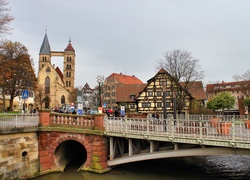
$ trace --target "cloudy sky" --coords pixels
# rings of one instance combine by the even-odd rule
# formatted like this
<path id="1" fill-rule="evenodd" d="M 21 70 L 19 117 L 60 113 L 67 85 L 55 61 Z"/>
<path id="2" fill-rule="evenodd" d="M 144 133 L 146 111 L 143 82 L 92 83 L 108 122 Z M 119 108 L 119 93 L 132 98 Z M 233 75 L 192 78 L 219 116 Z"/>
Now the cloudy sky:
<path id="1" fill-rule="evenodd" d="M 181 49 L 191 52 L 194 57 L 200 60 L 199 63 L 203 71 L 205 71 L 204 85 L 208 83 L 213 83 L 217 81 L 235 81 L 232 77 L 235 74 L 242 74 L 249 70 L 250 50 L 250 0 L 42 0 L 38 1 L 34 0 L 8 0 L 11 8 L 10 14 L 15 17 L 10 26 L 14 28 L 11 35 L 4 37 L 7 39 L 20 42 L 28 48 L 29 52 L 35 63 L 36 74 L 38 67 L 39 52 L 45 33 L 46 29 L 52 51 L 63 51 L 69 43 L 69 37 L 76 52 L 76 77 L 75 86 L 78 87 L 88 83 L 92 88 L 97 85 L 96 78 L 99 75 L 106 77 L 113 73 L 121 73 L 129 75 L 134 75 L 145 82 L 155 75 L 157 72 L 156 68 L 157 60 L 163 58 L 164 53 L 176 49 Z M 62 68 L 63 58 L 53 58 L 51 62 Z"/>

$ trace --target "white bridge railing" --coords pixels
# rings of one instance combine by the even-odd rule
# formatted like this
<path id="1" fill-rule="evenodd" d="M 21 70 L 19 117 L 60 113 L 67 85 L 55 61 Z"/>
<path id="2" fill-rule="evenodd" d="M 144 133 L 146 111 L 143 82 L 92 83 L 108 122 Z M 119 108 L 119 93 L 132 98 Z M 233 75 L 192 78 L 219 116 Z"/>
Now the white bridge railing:
<path id="1" fill-rule="evenodd" d="M 168 137 L 176 137 L 204 139 L 226 140 L 236 142 L 234 141 L 249 142 L 250 144 L 250 125 L 248 123 L 248 116 L 220 116 L 194 115 L 184 116 L 186 115 L 178 115 L 176 119 L 173 119 L 173 115 L 169 115 L 167 119 L 155 119 L 148 115 L 148 118 L 117 118 L 105 117 L 104 125 L 106 134 L 111 133 L 132 134 L 157 136 Z"/>
<path id="2" fill-rule="evenodd" d="M 4 114 L 0 114 L 0 128 L 9 128 L 26 127 L 34 127 L 38 126 L 39 120 L 39 115 L 37 114 L 12 114 L 2 113 Z"/>

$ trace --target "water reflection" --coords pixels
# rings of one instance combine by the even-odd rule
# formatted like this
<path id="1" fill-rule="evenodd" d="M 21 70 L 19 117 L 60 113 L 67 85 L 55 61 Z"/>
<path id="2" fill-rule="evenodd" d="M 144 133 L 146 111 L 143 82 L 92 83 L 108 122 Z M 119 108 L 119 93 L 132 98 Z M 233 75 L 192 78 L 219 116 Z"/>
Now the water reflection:
<path id="1" fill-rule="evenodd" d="M 250 156 L 211 156 L 209 157 L 196 157 L 174 158 L 145 161 L 133 163 L 128 164 L 120 165 L 115 168 L 110 172 L 101 175 L 93 173 L 85 172 L 78 173 L 74 171 L 73 172 L 68 169 L 66 173 L 55 173 L 35 178 L 35 180 L 60 180 L 101 180 L 135 180 L 167 180 L 208 180 L 217 179 L 221 180 L 236 179 L 250 179 Z"/>

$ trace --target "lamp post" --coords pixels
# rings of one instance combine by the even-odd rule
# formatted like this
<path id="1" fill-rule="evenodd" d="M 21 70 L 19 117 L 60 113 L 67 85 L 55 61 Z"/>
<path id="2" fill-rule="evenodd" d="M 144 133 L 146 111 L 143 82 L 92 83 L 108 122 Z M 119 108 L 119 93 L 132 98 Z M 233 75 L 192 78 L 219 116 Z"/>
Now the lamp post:
<path id="1" fill-rule="evenodd" d="M 164 81 L 163 86 L 163 111 L 164 119 L 167 119 L 166 108 L 166 84 Z"/>
<path id="2" fill-rule="evenodd" d="M 97 77 L 97 81 L 99 85 L 99 98 L 98 107 L 102 107 L 101 96 L 101 84 L 103 83 L 104 77 L 105 76 L 98 75 Z"/>
<path id="3" fill-rule="evenodd" d="M 174 118 L 176 121 L 176 92 L 174 90 L 173 94 L 173 98 L 174 112 Z"/>

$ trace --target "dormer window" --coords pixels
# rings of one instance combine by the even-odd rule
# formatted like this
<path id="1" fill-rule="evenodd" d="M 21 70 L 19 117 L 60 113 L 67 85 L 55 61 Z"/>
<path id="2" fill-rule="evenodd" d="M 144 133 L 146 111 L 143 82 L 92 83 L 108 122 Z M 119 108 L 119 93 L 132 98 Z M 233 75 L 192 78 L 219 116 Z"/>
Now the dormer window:
<path id="1" fill-rule="evenodd" d="M 135 95 L 130 95 L 130 99 L 134 100 L 135 99 Z"/>

